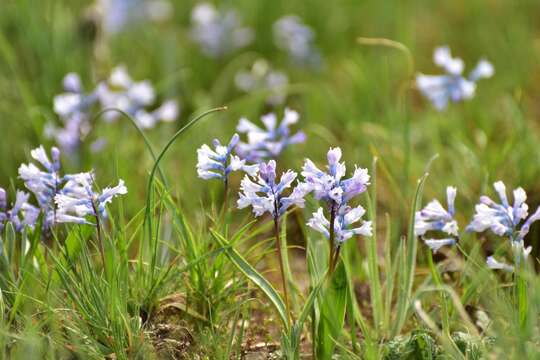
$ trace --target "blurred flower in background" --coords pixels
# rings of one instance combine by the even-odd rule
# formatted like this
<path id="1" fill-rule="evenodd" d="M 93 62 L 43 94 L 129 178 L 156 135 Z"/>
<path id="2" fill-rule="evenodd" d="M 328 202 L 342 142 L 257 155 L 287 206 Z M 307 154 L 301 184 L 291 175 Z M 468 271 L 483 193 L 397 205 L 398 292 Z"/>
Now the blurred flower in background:
<path id="1" fill-rule="evenodd" d="M 443 46 L 435 49 L 433 57 L 433 60 L 436 65 L 443 68 L 447 74 L 445 75 L 425 75 L 420 73 L 416 77 L 416 85 L 418 89 L 424 96 L 430 100 L 435 108 L 440 111 L 445 109 L 450 101 L 454 102 L 458 102 L 470 99 L 474 96 L 476 89 L 476 82 L 481 79 L 493 77 L 494 71 L 494 66 L 485 59 L 481 59 L 477 65 L 470 74 L 468 78 L 462 75 L 464 68 L 464 63 L 462 59 L 452 57 L 449 47 Z"/>
<path id="2" fill-rule="evenodd" d="M 276 45 L 281 49 L 286 51 L 293 62 L 298 65 L 318 67 L 322 64 L 322 59 L 320 53 L 314 44 L 315 34 L 311 28 L 303 23 L 299 17 L 294 15 L 288 15 L 282 17 L 275 22 L 273 26 L 274 37 Z"/>
<path id="3" fill-rule="evenodd" d="M 305 142 L 306 136 L 303 131 L 299 131 L 291 135 L 290 126 L 297 123 L 299 119 L 299 115 L 296 111 L 286 108 L 284 112 L 284 116 L 279 126 L 277 123 L 277 117 L 275 113 L 266 114 L 260 118 L 263 123 L 265 128 L 261 128 L 245 118 L 241 118 L 237 127 L 237 131 L 247 135 L 247 142 L 239 142 L 236 147 L 236 151 L 239 156 L 249 162 L 253 162 L 257 163 L 269 158 L 275 158 L 281 154 L 289 145 Z"/>
<path id="4" fill-rule="evenodd" d="M 138 126 L 144 129 L 153 128 L 159 121 L 166 122 L 176 121 L 179 111 L 178 103 L 174 100 L 167 100 L 159 107 L 151 111 L 147 109 L 154 105 L 156 98 L 155 91 L 149 80 L 137 82 L 133 81 L 123 64 L 114 68 L 107 82 L 102 83 L 98 85 L 97 92 L 101 105 L 103 109 L 118 109 L 133 117 Z M 105 120 L 111 122 L 119 118 L 121 114 L 114 111 L 108 111 L 103 116 Z"/>
<path id="5" fill-rule="evenodd" d="M 63 125 L 62 127 L 57 127 L 54 123 L 50 122 L 45 126 L 44 132 L 46 137 L 54 140 L 62 150 L 69 154 L 73 154 L 79 149 L 81 141 L 91 130 L 90 117 L 89 112 L 91 108 L 98 100 L 98 96 L 96 90 L 88 93 L 85 92 L 79 75 L 75 73 L 68 73 L 63 80 L 63 88 L 65 92 L 54 96 L 54 111 L 59 117 Z"/>
<path id="6" fill-rule="evenodd" d="M 120 32 L 129 26 L 135 23 L 149 21 L 161 21 L 165 20 L 171 16 L 173 10 L 171 4 L 165 0 L 97 0 L 93 10 L 97 15 L 102 28 L 105 34 L 115 34 Z"/>
<path id="7" fill-rule="evenodd" d="M 243 27 L 237 12 L 233 10 L 219 11 L 210 3 L 200 3 L 193 8 L 191 15 L 192 24 L 191 35 L 193 40 L 199 44 L 203 53 L 210 57 L 219 58 L 247 45 L 253 41 L 254 33 L 252 29 L 247 27 Z"/>
<path id="8" fill-rule="evenodd" d="M 273 70 L 265 59 L 260 59 L 255 61 L 251 68 L 251 69 L 238 72 L 235 77 L 235 83 L 238 89 L 244 92 L 249 93 L 255 91 L 267 91 L 269 94 L 266 100 L 268 104 L 275 106 L 283 104 L 285 102 L 287 95 L 286 87 L 289 82 L 287 75 L 282 72 Z"/>

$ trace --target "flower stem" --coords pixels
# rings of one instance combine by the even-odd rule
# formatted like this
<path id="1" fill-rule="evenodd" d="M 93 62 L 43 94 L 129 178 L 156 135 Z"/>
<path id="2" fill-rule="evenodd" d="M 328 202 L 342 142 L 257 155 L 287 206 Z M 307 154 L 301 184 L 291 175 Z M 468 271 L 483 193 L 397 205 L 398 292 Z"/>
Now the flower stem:
<path id="1" fill-rule="evenodd" d="M 92 201 L 92 207 L 94 212 L 94 216 L 96 221 L 96 225 L 98 242 L 98 247 L 103 266 L 105 268 L 106 263 L 105 261 L 104 250 L 101 232 L 101 226 L 100 221 L 99 214 L 96 207 L 94 203 Z"/>
<path id="2" fill-rule="evenodd" d="M 288 326 L 291 327 L 291 314 L 289 301 L 287 281 L 286 280 L 283 261 L 283 255 L 281 249 L 280 229 L 279 222 L 279 217 L 277 214 L 277 204 L 276 207 L 276 213 L 274 217 L 274 229 L 276 241 L 276 247 L 278 255 L 280 271 L 285 302 L 286 309 L 287 313 Z"/>
<path id="3" fill-rule="evenodd" d="M 334 246 L 335 228 L 334 228 L 336 216 L 336 205 L 335 200 L 331 202 L 330 210 L 331 214 L 330 215 L 330 219 L 329 240 L 329 265 L 328 265 L 331 271 L 330 272 L 334 271 L 333 270 L 334 254 Z"/>
<path id="4" fill-rule="evenodd" d="M 337 264 L 339 260 L 339 256 L 341 247 L 338 245 L 335 252 L 332 262 L 330 266 L 330 272 L 328 273 L 332 274 L 334 271 Z"/>
<path id="5" fill-rule="evenodd" d="M 227 214 L 228 206 L 228 179 L 225 179 L 224 184 L 223 200 L 223 204 L 221 218 L 221 224 L 225 229 L 226 212 Z"/>

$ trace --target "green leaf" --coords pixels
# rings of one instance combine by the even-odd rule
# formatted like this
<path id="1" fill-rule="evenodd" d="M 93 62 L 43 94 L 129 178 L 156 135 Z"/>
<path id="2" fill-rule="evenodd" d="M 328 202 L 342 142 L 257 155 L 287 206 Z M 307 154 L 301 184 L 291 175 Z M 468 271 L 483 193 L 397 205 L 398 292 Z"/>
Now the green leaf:
<path id="1" fill-rule="evenodd" d="M 288 316 L 286 312 L 286 307 L 283 300 L 267 279 L 265 278 L 252 266 L 233 248 L 229 246 L 229 242 L 220 234 L 213 230 L 211 230 L 212 234 L 219 244 L 224 247 L 224 251 L 227 256 L 239 270 L 263 292 L 274 306 L 285 328 L 288 333 Z"/>
<path id="2" fill-rule="evenodd" d="M 328 287 L 323 295 L 323 301 L 320 310 L 320 319 L 317 332 L 316 347 L 317 359 L 331 359 L 335 346 L 335 341 L 338 341 L 344 325 L 345 313 L 347 306 L 348 291 L 347 274 L 343 262 L 340 262 L 333 274 Z"/>

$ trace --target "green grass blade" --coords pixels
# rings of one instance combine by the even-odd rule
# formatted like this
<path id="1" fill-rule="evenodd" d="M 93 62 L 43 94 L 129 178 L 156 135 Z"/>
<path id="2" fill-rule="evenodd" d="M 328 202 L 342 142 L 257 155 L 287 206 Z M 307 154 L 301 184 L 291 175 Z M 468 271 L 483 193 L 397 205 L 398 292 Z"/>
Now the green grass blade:
<path id="1" fill-rule="evenodd" d="M 383 299 L 380 281 L 378 262 L 377 239 L 377 196 L 376 177 L 377 159 L 376 156 L 373 160 L 371 175 L 371 196 L 367 192 L 368 200 L 368 211 L 370 219 L 372 222 L 372 236 L 366 238 L 368 270 L 368 276 L 370 287 L 371 303 L 373 311 L 374 331 L 379 332 L 383 319 Z"/>
<path id="2" fill-rule="evenodd" d="M 288 317 L 286 311 L 286 307 L 284 302 L 278 293 L 266 278 L 265 278 L 252 266 L 233 248 L 228 246 L 229 244 L 227 240 L 220 234 L 212 230 L 212 234 L 219 244 L 224 247 L 227 256 L 239 270 L 263 292 L 273 305 L 276 310 L 283 325 L 288 333 Z"/>
<path id="3" fill-rule="evenodd" d="M 410 213 L 407 240 L 407 255 L 405 261 L 405 266 L 400 286 L 396 311 L 396 320 L 393 327 L 392 336 L 393 337 L 397 336 L 401 331 L 405 322 L 408 311 L 411 304 L 411 294 L 413 285 L 416 266 L 417 244 L 417 240 L 414 233 L 415 214 L 420 203 L 425 182 L 428 176 L 427 172 L 419 179 Z"/>

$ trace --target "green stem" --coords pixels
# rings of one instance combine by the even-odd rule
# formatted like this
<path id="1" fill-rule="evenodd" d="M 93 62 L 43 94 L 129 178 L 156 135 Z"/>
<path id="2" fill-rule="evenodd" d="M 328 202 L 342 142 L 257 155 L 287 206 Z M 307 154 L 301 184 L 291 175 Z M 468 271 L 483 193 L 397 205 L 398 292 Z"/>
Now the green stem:
<path id="1" fill-rule="evenodd" d="M 334 226 L 336 217 L 336 208 L 335 210 L 336 205 L 335 201 L 332 200 L 330 208 L 331 213 L 330 216 L 329 242 L 329 269 L 331 269 L 330 274 L 333 270 L 334 254 L 334 244 L 335 230 Z"/>
<path id="2" fill-rule="evenodd" d="M 225 229 L 226 212 L 227 214 L 228 206 L 228 179 L 225 179 L 224 183 L 223 204 L 221 218 L 221 224 Z"/>
<path id="3" fill-rule="evenodd" d="M 93 201 L 92 202 L 92 207 L 93 209 L 96 222 L 97 235 L 98 241 L 98 247 L 100 254 L 103 266 L 105 269 L 106 264 L 105 260 L 103 243 L 102 239 L 101 230 L 101 226 L 100 221 L 99 214 L 95 205 Z"/>
<path id="4" fill-rule="evenodd" d="M 274 229 L 276 241 L 276 247 L 278 255 L 281 278 L 284 296 L 287 315 L 287 319 L 289 328 L 291 327 L 291 315 L 289 299 L 287 282 L 286 280 L 284 267 L 283 260 L 284 262 L 283 255 L 281 249 L 281 244 L 279 222 L 279 217 L 277 211 L 277 202 L 276 200 L 275 209 L 276 213 L 274 217 Z"/>

